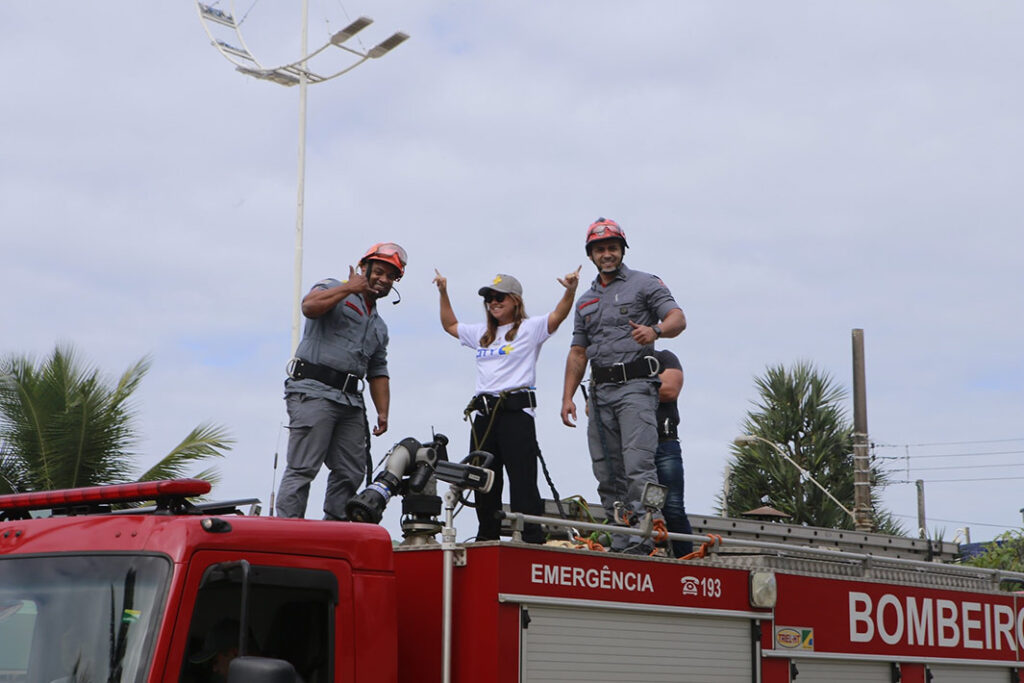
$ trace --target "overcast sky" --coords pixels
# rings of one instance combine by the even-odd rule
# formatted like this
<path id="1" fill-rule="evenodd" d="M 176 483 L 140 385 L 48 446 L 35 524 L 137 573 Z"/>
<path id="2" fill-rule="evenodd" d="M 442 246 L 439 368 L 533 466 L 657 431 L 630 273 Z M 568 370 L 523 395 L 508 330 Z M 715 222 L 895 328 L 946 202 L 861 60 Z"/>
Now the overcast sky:
<path id="1" fill-rule="evenodd" d="M 771 365 L 809 361 L 851 388 L 851 329 L 865 329 L 869 432 L 897 480 L 924 479 L 929 531 L 970 527 L 973 541 L 1021 526 L 1024 472 L 1024 192 L 1023 4 L 1012 2 L 513 2 L 335 1 L 310 3 L 310 48 L 361 14 L 377 21 L 360 36 L 365 49 L 400 29 L 413 37 L 390 55 L 309 90 L 303 291 L 325 276 L 343 277 L 371 243 L 399 241 L 411 255 L 398 306 L 380 305 L 391 332 L 391 430 L 372 442 L 376 460 L 398 439 L 447 433 L 454 457 L 468 450 L 468 430 L 460 415 L 473 389 L 474 357 L 439 325 L 433 268 L 446 275 L 459 319 L 482 320 L 478 288 L 502 271 L 522 280 L 528 313 L 546 314 L 562 292 L 555 279 L 583 264 L 587 283 L 595 273 L 582 248 L 585 227 L 601 214 L 619 221 L 629 236 L 628 265 L 662 276 L 687 314 L 689 329 L 664 345 L 680 355 L 687 377 L 680 404 L 689 512 L 712 513 L 733 438 L 756 397 L 753 379 Z M 228 426 L 238 443 L 223 463 L 218 498 L 270 497 L 275 452 L 285 453 L 284 367 L 290 353 L 296 197 L 298 90 L 242 76 L 211 46 L 193 3 L 84 3 L 0 3 L 0 226 L 0 352 L 44 356 L 65 341 L 112 377 L 148 353 L 154 364 L 137 395 L 143 466 L 149 466 L 203 420 Z M 539 441 L 560 494 L 597 498 L 583 429 L 565 429 L 558 418 L 563 368 L 572 328 L 567 322 L 543 348 L 539 367 Z M 218 3 L 217 7 L 245 19 L 242 35 L 254 54 L 270 66 L 298 59 L 300 19 L 294 2 Z M 911 483 L 889 486 L 882 500 L 911 529 L 916 528 L 916 491 Z M 324 474 L 314 486 L 307 517 L 320 517 Z M 474 535 L 475 518 L 459 516 L 459 539 Z M 400 504 L 394 502 L 386 522 L 395 535 Z M 332 48 L 325 70 L 348 63 Z"/>

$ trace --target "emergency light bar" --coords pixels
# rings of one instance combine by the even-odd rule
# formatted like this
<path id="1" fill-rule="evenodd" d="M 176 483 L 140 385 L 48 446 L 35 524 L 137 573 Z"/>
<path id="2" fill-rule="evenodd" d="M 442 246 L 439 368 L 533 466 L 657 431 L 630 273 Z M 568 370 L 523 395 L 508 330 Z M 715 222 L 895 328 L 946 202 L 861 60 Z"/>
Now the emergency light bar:
<path id="1" fill-rule="evenodd" d="M 7 513 L 43 509 L 59 508 L 68 506 L 125 503 L 155 500 L 171 497 L 187 497 L 203 495 L 211 491 L 211 483 L 196 479 L 179 479 L 56 490 L 4 495 L 0 497 L 0 519 Z"/>

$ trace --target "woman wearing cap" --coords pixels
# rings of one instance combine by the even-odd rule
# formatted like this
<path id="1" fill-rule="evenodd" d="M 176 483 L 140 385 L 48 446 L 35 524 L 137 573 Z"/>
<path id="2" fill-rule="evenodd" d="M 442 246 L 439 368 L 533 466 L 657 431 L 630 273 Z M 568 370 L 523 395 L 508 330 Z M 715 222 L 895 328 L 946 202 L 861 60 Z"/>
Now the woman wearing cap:
<path id="1" fill-rule="evenodd" d="M 466 411 L 477 413 L 472 423 L 472 450 L 485 450 L 494 455 L 495 481 L 490 493 L 476 493 L 476 508 L 479 525 L 477 540 L 499 540 L 501 522 L 494 515 L 500 509 L 503 487 L 503 469 L 508 473 L 511 511 L 538 516 L 544 511 L 536 480 L 539 451 L 534 420 L 536 363 L 542 344 L 555 332 L 571 310 L 580 274 L 579 269 L 557 280 L 566 290 L 554 309 L 546 316 L 527 317 L 520 282 L 510 275 L 500 274 L 478 291 L 484 302 L 485 322 L 473 324 L 460 323 L 453 310 L 447 291 L 447 280 L 435 269 L 434 281 L 440 293 L 440 320 L 445 331 L 476 352 L 477 377 L 475 394 Z M 524 541 L 543 544 L 544 537 L 538 524 L 526 524 L 524 530 Z"/>

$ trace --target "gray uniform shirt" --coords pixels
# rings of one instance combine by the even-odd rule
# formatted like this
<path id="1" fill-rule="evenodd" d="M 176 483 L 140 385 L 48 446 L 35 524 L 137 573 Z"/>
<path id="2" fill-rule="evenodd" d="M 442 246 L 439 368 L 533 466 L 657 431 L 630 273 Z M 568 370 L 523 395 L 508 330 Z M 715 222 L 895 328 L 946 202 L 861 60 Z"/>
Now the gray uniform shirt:
<path id="1" fill-rule="evenodd" d="M 388 376 L 386 351 L 388 342 L 387 327 L 377 312 L 376 306 L 368 308 L 362 295 L 351 293 L 321 317 L 306 319 L 303 336 L 296 351 L 296 357 L 306 361 L 327 366 L 336 370 L 367 378 Z M 362 396 L 346 393 L 317 381 L 309 379 L 296 380 L 286 379 L 285 394 L 298 393 L 331 400 L 342 405 L 362 406 Z M 315 284 L 313 289 L 331 289 L 343 284 L 336 279 L 328 278 Z"/>
<path id="2" fill-rule="evenodd" d="M 631 320 L 640 325 L 654 326 L 673 309 L 680 308 L 665 285 L 657 276 L 630 269 L 623 264 L 616 276 L 607 286 L 601 284 L 599 275 L 592 283 L 591 287 L 576 301 L 572 345 L 585 347 L 588 360 L 594 365 L 603 366 L 629 362 L 654 353 L 654 345 L 642 346 L 632 338 Z"/>

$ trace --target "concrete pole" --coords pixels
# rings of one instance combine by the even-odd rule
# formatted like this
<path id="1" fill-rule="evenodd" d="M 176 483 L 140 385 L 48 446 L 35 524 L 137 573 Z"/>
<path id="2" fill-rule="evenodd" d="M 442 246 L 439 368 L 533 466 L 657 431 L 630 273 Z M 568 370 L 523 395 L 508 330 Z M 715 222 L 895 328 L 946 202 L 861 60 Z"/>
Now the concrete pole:
<path id="1" fill-rule="evenodd" d="M 728 462 L 725 466 L 722 493 L 723 504 L 722 507 L 722 515 L 728 517 L 729 513 L 728 503 L 731 483 L 732 467 Z"/>
<path id="2" fill-rule="evenodd" d="M 854 508 L 855 530 L 860 531 L 873 531 L 870 480 L 870 460 L 868 452 L 868 434 L 865 379 L 864 338 L 862 329 L 852 329 L 853 368 L 854 430 L 853 436 L 854 484 Z"/>
<path id="3" fill-rule="evenodd" d="M 925 510 L 924 481 L 919 479 L 915 481 L 917 492 L 918 523 L 919 537 L 922 539 L 927 539 L 927 532 Z"/>

